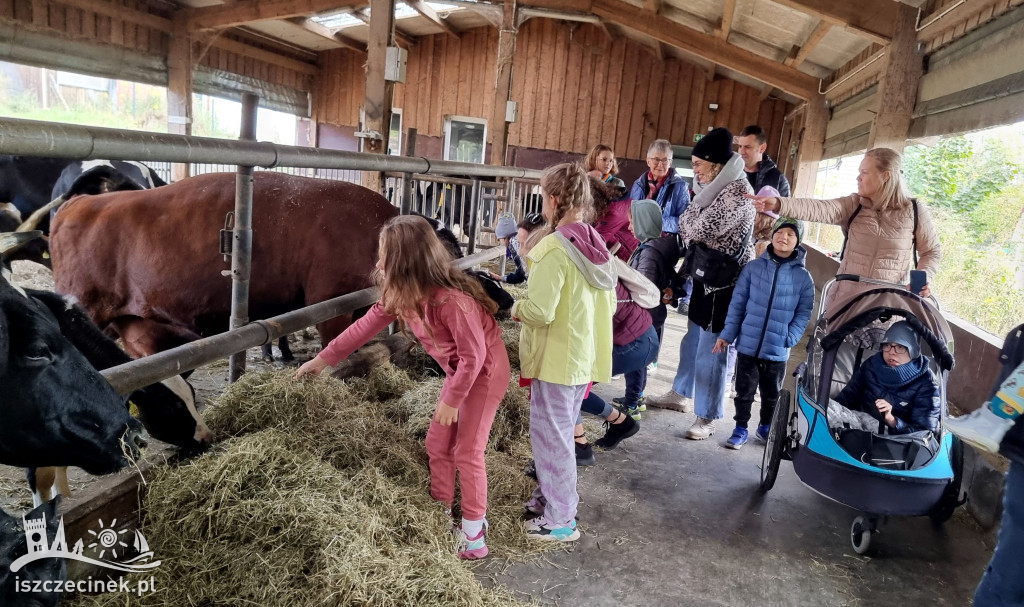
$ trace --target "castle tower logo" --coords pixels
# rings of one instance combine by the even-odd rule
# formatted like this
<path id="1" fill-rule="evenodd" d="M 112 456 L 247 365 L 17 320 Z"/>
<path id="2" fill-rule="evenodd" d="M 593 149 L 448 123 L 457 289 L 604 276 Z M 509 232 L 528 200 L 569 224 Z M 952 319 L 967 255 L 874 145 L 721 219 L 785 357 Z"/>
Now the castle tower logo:
<path id="1" fill-rule="evenodd" d="M 52 541 L 48 544 L 45 513 L 41 513 L 39 517 L 30 519 L 23 517 L 23 525 L 28 552 L 10 564 L 10 570 L 15 573 L 34 561 L 50 558 L 61 558 L 74 560 L 123 572 L 141 572 L 153 570 L 162 563 L 158 560 L 153 560 L 153 553 L 141 531 L 116 530 L 116 518 L 106 526 L 101 518 L 98 522 L 99 530 L 88 529 L 89 539 L 78 539 L 73 549 L 69 550 L 65 535 L 64 522 L 62 516 Z"/>

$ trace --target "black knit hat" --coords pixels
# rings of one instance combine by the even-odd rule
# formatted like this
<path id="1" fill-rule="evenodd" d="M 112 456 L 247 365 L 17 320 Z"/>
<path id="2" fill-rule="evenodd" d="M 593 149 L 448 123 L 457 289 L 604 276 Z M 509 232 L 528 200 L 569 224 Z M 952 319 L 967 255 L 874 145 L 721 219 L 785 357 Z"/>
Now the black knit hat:
<path id="1" fill-rule="evenodd" d="M 710 131 L 695 144 L 692 151 L 692 157 L 701 159 L 716 164 L 727 164 L 733 153 L 733 135 L 729 130 L 723 127 L 719 127 Z"/>

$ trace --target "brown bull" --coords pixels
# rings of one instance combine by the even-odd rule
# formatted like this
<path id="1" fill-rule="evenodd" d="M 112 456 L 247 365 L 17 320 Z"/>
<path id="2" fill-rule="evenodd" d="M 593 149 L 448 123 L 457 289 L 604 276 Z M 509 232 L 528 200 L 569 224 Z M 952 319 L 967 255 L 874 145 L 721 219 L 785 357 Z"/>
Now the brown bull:
<path id="1" fill-rule="evenodd" d="M 219 252 L 219 234 L 226 214 L 234 208 L 235 175 L 224 173 L 193 177 L 159 189 L 81 196 L 68 201 L 54 219 L 51 241 L 56 291 L 75 296 L 98 325 L 121 336 L 130 355 L 144 356 L 228 329 L 232 281 L 221 273 L 231 268 Z M 385 222 L 398 212 L 384 197 L 355 184 L 260 172 L 255 175 L 254 194 L 252 271 L 249 316 L 254 319 L 265 318 L 367 287 L 377 256 L 378 233 Z M 349 314 L 317 325 L 324 344 L 337 335 L 352 321 Z"/>

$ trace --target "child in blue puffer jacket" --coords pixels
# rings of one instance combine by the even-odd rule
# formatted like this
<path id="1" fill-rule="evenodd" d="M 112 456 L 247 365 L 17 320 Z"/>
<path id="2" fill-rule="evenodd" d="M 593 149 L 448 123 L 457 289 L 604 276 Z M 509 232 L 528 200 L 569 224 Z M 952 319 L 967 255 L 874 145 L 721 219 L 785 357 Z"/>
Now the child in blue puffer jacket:
<path id="1" fill-rule="evenodd" d="M 773 226 L 771 243 L 761 256 L 744 267 L 738 279 L 725 324 L 713 352 L 721 352 L 734 342 L 738 353 L 736 367 L 735 428 L 732 435 L 725 444 L 726 448 L 739 449 L 747 440 L 751 408 L 756 389 L 760 389 L 761 405 L 757 436 L 766 441 L 773 411 L 781 389 L 791 348 L 799 342 L 810 319 L 814 298 L 814 283 L 805 266 L 806 250 L 799 245 L 803 234 L 802 223 L 783 216 Z"/>

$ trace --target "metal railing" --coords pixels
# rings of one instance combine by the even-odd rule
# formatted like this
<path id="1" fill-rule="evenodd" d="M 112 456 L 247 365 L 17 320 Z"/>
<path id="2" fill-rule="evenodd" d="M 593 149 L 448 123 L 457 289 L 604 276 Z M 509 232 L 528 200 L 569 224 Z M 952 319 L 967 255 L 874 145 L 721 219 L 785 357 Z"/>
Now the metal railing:
<path id="1" fill-rule="evenodd" d="M 119 394 L 128 394 L 140 388 L 199 367 L 247 349 L 275 342 L 278 338 L 341 315 L 350 313 L 373 304 L 379 296 L 375 288 L 367 288 L 271 318 L 253 321 L 243 327 L 192 342 L 105 370 L 101 373 Z M 504 253 L 502 249 L 495 247 L 456 261 L 457 266 L 461 269 L 467 269 Z"/>

